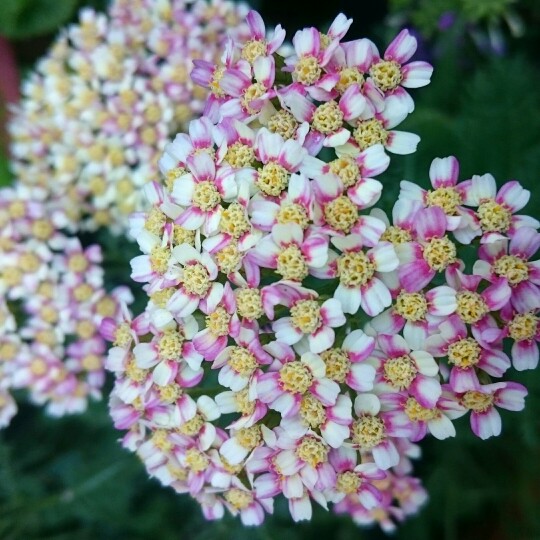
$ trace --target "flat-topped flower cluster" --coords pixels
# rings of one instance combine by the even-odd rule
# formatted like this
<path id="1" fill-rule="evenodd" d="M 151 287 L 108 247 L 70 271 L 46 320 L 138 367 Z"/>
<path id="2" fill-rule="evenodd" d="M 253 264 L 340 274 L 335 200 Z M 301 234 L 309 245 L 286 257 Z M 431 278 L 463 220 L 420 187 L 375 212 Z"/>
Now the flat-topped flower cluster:
<path id="1" fill-rule="evenodd" d="M 15 390 L 25 390 L 32 402 L 44 406 L 47 413 L 56 416 L 85 411 L 89 398 L 100 399 L 105 378 L 104 361 L 107 345 L 98 330 L 104 317 L 118 317 L 122 306 L 131 303 L 131 293 L 127 287 L 119 287 L 107 294 L 104 285 L 104 274 L 101 249 L 96 244 L 83 248 L 79 240 L 63 231 L 68 219 L 60 210 L 53 211 L 44 203 L 31 199 L 25 186 L 18 185 L 0 191 L 0 427 L 7 426 L 18 408 L 11 392 Z"/>
<path id="2" fill-rule="evenodd" d="M 105 15 L 88 8 L 81 11 L 80 20 L 63 31 L 22 87 L 23 98 L 13 112 L 9 127 L 12 138 L 13 171 L 20 182 L 51 199 L 58 208 L 66 212 L 71 230 L 93 230 L 102 226 L 118 234 L 126 231 L 127 215 L 142 208 L 141 186 L 157 174 L 157 162 L 166 142 L 202 110 L 206 92 L 192 83 L 189 76 L 195 58 L 213 61 L 221 54 L 229 27 L 240 35 L 247 30 L 241 23 L 248 11 L 245 5 L 223 0 L 164 0 L 114 0 Z"/>
<path id="3" fill-rule="evenodd" d="M 527 389 L 503 378 L 511 366 L 518 370 L 535 368 L 538 362 L 540 262 L 531 260 L 540 245 L 537 220 L 520 214 L 530 195 L 514 180 L 498 189 L 489 173 L 458 183 L 459 167 L 455 157 L 435 158 L 429 171 L 432 187 L 427 190 L 405 180 L 390 218 L 374 207 L 384 185 L 377 179 L 388 167 L 391 153 L 414 153 L 419 137 L 394 128 L 415 109 L 408 89 L 429 84 L 432 67 L 423 61 L 411 61 L 417 41 L 403 29 L 382 55 L 370 39 L 343 40 L 352 21 L 340 13 L 325 34 L 311 27 L 296 32 L 289 55 L 276 54 L 286 35 L 279 25 L 268 37 L 262 18 L 252 10 L 247 17 L 250 33 L 246 40 L 230 40 L 220 64 L 197 59 L 191 78 L 211 91 L 202 115 L 168 145 L 159 165 L 165 181 L 144 186 L 152 210 L 132 216 L 130 231 L 144 253 L 132 260 L 132 278 L 143 285 L 149 299 L 143 314 L 102 322 L 102 333 L 115 344 L 109 351 L 107 367 L 117 376 L 109 407 L 117 429 L 127 430 L 122 443 L 140 456 L 151 476 L 199 501 L 207 518 L 220 518 L 226 508 L 248 525 L 261 524 L 278 494 L 286 497 L 293 520 L 311 519 L 313 501 L 365 524 L 377 522 L 387 531 L 422 504 L 427 494 L 411 473 L 410 457 L 419 457 L 418 442 L 429 433 L 440 439 L 456 435 L 453 420 L 468 413 L 474 433 L 484 439 L 501 432 L 499 409 L 522 410 Z M 460 245 L 476 250 L 473 264 L 462 260 Z"/>

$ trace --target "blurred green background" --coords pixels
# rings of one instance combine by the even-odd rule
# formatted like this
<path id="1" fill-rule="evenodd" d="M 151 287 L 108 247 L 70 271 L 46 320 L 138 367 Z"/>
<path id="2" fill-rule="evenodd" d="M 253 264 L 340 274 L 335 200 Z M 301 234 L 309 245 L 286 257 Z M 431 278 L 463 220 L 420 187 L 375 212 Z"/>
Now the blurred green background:
<path id="1" fill-rule="evenodd" d="M 429 166 L 433 158 L 456 154 L 461 164 L 461 179 L 490 171 L 500 183 L 516 178 L 533 192 L 527 213 L 540 217 L 540 64 L 540 3 L 536 0 L 375 0 L 331 2 L 316 11 L 310 3 L 296 0 L 294 6 L 263 0 L 252 4 L 261 11 L 268 25 L 282 22 L 291 36 L 296 29 L 314 24 L 324 28 L 340 10 L 356 20 L 347 38 L 370 37 L 383 49 L 402 26 L 416 30 L 420 45 L 417 57 L 429 60 L 435 67 L 432 85 L 414 93 L 417 111 L 397 129 L 416 131 L 422 138 L 417 154 L 395 157 L 382 179 L 385 185 L 383 207 L 388 210 L 397 196 L 400 180 L 406 178 L 427 186 Z M 205 522 L 196 503 L 150 481 L 138 460 L 120 447 L 108 417 L 106 402 L 94 404 L 85 415 L 58 420 L 46 417 L 20 395 L 21 409 L 9 428 L 0 433 L 0 539 L 162 539 L 203 540 L 208 539 L 295 540 L 319 537 L 340 540 L 385 538 L 378 529 L 360 529 L 349 520 L 317 509 L 311 523 L 292 524 L 282 503 L 277 505 L 275 514 L 260 529 L 245 529 L 231 517 L 216 523 Z M 424 454 L 415 471 L 423 480 L 431 498 L 421 512 L 400 527 L 394 538 L 412 540 L 534 540 L 540 538 L 540 379 L 539 373 L 511 373 L 508 377 L 526 385 L 530 391 L 524 413 L 503 413 L 503 433 L 499 438 L 481 442 L 471 434 L 466 417 L 457 421 L 458 437 L 448 441 L 425 440 L 422 444 Z M 105 1 L 55 0 L 2 0 L 0 11 L 1 58 L 0 115 L 6 120 L 5 102 L 16 96 L 17 81 L 9 61 L 22 77 L 44 53 L 60 27 L 76 18 L 76 11 L 85 4 L 104 9 Z M 11 182 L 7 161 L 7 138 L 3 133 L 0 161 L 0 185 Z M 113 268 L 115 276 L 129 273 L 128 260 L 123 268 Z"/>

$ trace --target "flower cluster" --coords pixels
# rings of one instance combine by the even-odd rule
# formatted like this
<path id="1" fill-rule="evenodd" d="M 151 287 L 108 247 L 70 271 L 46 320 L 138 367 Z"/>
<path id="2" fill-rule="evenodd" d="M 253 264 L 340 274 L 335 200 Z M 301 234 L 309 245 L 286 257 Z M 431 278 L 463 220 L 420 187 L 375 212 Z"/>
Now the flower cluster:
<path id="1" fill-rule="evenodd" d="M 25 389 L 34 403 L 45 406 L 48 413 L 55 416 L 84 411 L 89 398 L 101 398 L 101 389 L 105 380 L 104 361 L 106 343 L 99 333 L 99 327 L 104 317 L 118 317 L 121 309 L 120 305 L 131 303 L 131 294 L 126 287 L 119 287 L 109 294 L 104 290 L 101 248 L 95 244 L 84 248 L 78 239 L 62 232 L 68 218 L 61 211 L 51 211 L 47 205 L 29 198 L 28 190 L 21 186 L 0 189 L 0 256 L 2 263 L 0 270 L 0 427 L 6 426 L 16 412 L 16 406 L 10 390 Z"/>
<path id="2" fill-rule="evenodd" d="M 518 213 L 530 196 L 517 182 L 508 182 L 498 191 L 490 174 L 458 183 L 458 161 L 452 157 L 434 160 L 429 174 L 434 188 L 427 191 L 405 180 L 390 219 L 375 206 L 381 195 L 383 184 L 375 178 L 388 168 L 391 153 L 414 153 L 419 137 L 394 129 L 415 107 L 408 89 L 428 85 L 433 68 L 424 62 L 411 60 L 417 41 L 403 29 L 382 54 L 369 39 L 343 40 L 352 21 L 340 13 L 325 34 L 309 27 L 295 33 L 290 54 L 279 55 L 285 35 L 280 26 L 268 34 L 261 16 L 252 10 L 246 18 L 251 33 L 245 40 L 231 40 L 220 65 L 197 59 L 191 78 L 211 90 L 202 115 L 168 145 L 159 164 L 166 181 L 144 186 L 152 209 L 132 216 L 130 231 L 143 253 L 131 261 L 133 280 L 143 284 L 149 299 L 143 314 L 103 320 L 102 332 L 113 343 L 106 365 L 117 376 L 109 407 L 116 427 L 127 431 L 122 443 L 141 458 L 149 473 L 164 484 L 198 499 L 207 518 L 220 518 L 226 508 L 246 525 L 260 525 L 278 495 L 286 497 L 293 520 L 311 519 L 313 502 L 350 515 L 360 524 L 379 523 L 386 531 L 421 505 L 427 495 L 411 473 L 410 458 L 419 456 L 418 442 L 429 433 L 440 439 L 455 435 L 454 419 L 469 413 L 473 431 L 483 439 L 501 432 L 498 408 L 522 410 L 526 391 L 520 384 L 501 379 L 512 364 L 517 370 L 534 368 L 538 361 L 540 263 L 529 261 L 540 245 L 539 222 Z M 460 257 L 460 243 L 479 248 L 472 269 Z"/>
<path id="3" fill-rule="evenodd" d="M 71 230 L 92 230 L 102 225 L 116 233 L 124 232 L 127 215 L 142 205 L 140 186 L 157 172 L 157 161 L 166 141 L 202 109 L 206 92 L 194 86 L 189 77 L 194 58 L 214 62 L 222 52 L 228 27 L 236 28 L 238 36 L 247 30 L 240 23 L 248 11 L 243 5 L 224 0 L 169 0 L 157 2 L 153 0 L 114 0 L 107 14 L 99 14 L 91 9 L 83 9 L 78 22 L 61 33 L 47 55 L 23 85 L 21 104 L 14 108 L 10 126 L 12 141 L 12 167 L 17 178 L 30 189 L 38 188 L 60 208 L 66 211 Z"/>

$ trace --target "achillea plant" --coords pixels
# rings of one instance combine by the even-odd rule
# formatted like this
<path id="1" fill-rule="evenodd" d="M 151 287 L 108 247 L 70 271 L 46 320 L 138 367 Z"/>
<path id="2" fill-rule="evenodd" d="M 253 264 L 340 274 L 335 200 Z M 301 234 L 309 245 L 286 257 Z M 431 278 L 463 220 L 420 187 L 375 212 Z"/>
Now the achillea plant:
<path id="1" fill-rule="evenodd" d="M 141 185 L 153 177 L 166 140 L 204 108 L 205 89 L 195 87 L 188 76 L 194 61 L 215 61 L 221 54 L 227 35 L 248 36 L 248 26 L 242 23 L 248 9 L 243 5 L 221 0 L 211 2 L 175 0 L 161 2 L 114 0 L 106 15 L 83 9 L 79 22 L 64 30 L 24 84 L 21 103 L 13 109 L 9 125 L 15 186 L 0 191 L 0 426 L 6 426 L 17 409 L 10 390 L 26 389 L 32 401 L 54 415 L 85 411 L 89 396 L 99 400 L 105 379 L 103 364 L 107 346 L 98 331 L 102 318 L 120 315 L 120 297 L 124 306 L 132 301 L 128 288 L 105 283 L 102 246 L 76 235 L 100 228 L 117 235 L 127 229 L 127 214 L 142 207 Z"/>
<path id="2" fill-rule="evenodd" d="M 351 515 L 360 525 L 377 522 L 386 530 L 421 506 L 427 494 L 411 475 L 410 456 L 419 457 L 418 442 L 429 433 L 440 440 L 456 435 L 453 420 L 469 413 L 473 432 L 483 440 L 501 433 L 501 420 L 497 408 L 519 411 L 524 407 L 525 387 L 505 378 L 508 369 L 533 369 L 538 363 L 540 289 L 539 262 L 532 260 L 540 244 L 539 221 L 519 213 L 531 195 L 514 180 L 498 188 L 489 173 L 459 182 L 459 162 L 454 156 L 434 159 L 429 172 L 432 190 L 404 180 L 390 219 L 376 207 L 384 185 L 377 178 L 389 167 L 391 153 L 414 153 L 419 136 L 394 129 L 415 109 L 409 89 L 428 85 L 433 68 L 425 62 L 411 61 L 417 41 L 403 29 L 382 54 L 369 39 L 343 40 L 352 21 L 339 14 L 325 35 L 315 28 L 303 28 L 294 35 L 290 54 L 276 53 L 284 37 L 280 27 L 267 38 L 262 18 L 253 11 L 246 17 L 251 33 L 246 41 L 231 40 L 220 65 L 197 60 L 191 78 L 211 90 L 202 115 L 168 145 L 159 164 L 165 181 L 144 186 L 152 208 L 148 213 L 132 215 L 130 231 L 144 253 L 131 261 L 133 281 L 144 283 L 149 303 L 139 316 L 104 320 L 102 331 L 113 342 L 106 365 L 117 376 L 109 407 L 116 427 L 127 431 L 122 443 L 140 456 L 152 477 L 199 500 L 206 518 L 221 518 L 226 508 L 248 525 L 260 525 L 278 495 L 286 497 L 293 520 L 311 519 L 313 502 Z M 462 260 L 463 245 L 475 250 L 473 265 Z"/>
<path id="3" fill-rule="evenodd" d="M 246 6 L 225 0 L 169 0 L 162 2 L 151 0 L 114 0 L 106 14 L 98 13 L 89 8 L 82 10 L 79 22 L 63 31 L 22 87 L 22 100 L 13 112 L 10 128 L 12 138 L 13 170 L 18 181 L 30 189 L 38 188 L 66 212 L 71 230 L 93 230 L 104 227 L 117 234 L 125 232 L 128 214 L 141 208 L 141 186 L 156 174 L 158 158 L 167 140 L 202 110 L 206 93 L 191 82 L 189 75 L 195 58 L 215 62 L 221 54 L 228 33 L 234 31 L 240 36 L 248 30 L 241 22 L 247 13 Z"/>

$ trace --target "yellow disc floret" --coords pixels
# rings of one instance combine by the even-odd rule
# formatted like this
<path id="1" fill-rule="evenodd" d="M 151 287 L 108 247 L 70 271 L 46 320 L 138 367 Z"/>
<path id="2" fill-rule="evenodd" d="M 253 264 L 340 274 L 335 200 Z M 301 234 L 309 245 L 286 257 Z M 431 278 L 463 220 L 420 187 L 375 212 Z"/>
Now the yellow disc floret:
<path id="1" fill-rule="evenodd" d="M 479 321 L 488 313 L 489 309 L 485 301 L 479 293 L 472 291 L 465 290 L 457 293 L 456 297 L 457 301 L 457 307 L 456 312 L 463 322 L 469 324 L 473 324 Z"/>
<path id="2" fill-rule="evenodd" d="M 408 321 L 415 322 L 425 320 L 425 317 L 428 311 L 428 304 L 425 295 L 419 292 L 411 293 L 401 291 L 395 301 L 394 308 L 397 313 Z"/>
<path id="3" fill-rule="evenodd" d="M 196 184 L 192 197 L 193 205 L 204 211 L 208 211 L 213 209 L 221 202 L 221 197 L 216 187 L 212 182 L 205 180 Z"/>
<path id="4" fill-rule="evenodd" d="M 407 354 L 399 357 L 393 358 L 386 360 L 383 367 L 385 380 L 394 388 L 398 390 L 403 390 L 408 389 L 410 385 L 415 378 L 418 370 L 413 360 Z"/>
<path id="5" fill-rule="evenodd" d="M 510 285 L 514 286 L 528 279 L 529 275 L 529 268 L 527 263 L 524 259 L 511 255 L 504 255 L 493 263 L 493 269 L 494 273 L 507 279 Z"/>
<path id="6" fill-rule="evenodd" d="M 395 89 L 399 85 L 403 78 L 400 64 L 393 60 L 382 60 L 372 65 L 369 72 L 371 77 L 378 88 L 385 92 Z"/>
<path id="7" fill-rule="evenodd" d="M 182 279 L 183 285 L 187 292 L 202 297 L 207 293 L 211 285 L 208 272 L 204 266 L 200 262 L 196 262 L 188 265 L 184 268 L 183 278 Z"/>
<path id="8" fill-rule="evenodd" d="M 480 361 L 481 349 L 480 345 L 472 338 L 463 338 L 449 345 L 447 355 L 450 362 L 460 368 L 468 368 L 476 365 Z"/>
<path id="9" fill-rule="evenodd" d="M 284 277 L 284 279 L 298 281 L 302 281 L 308 274 L 308 267 L 305 259 L 299 247 L 295 244 L 291 244 L 280 252 L 277 258 L 277 265 L 276 272 Z"/>
<path id="10" fill-rule="evenodd" d="M 295 303 L 291 308 L 291 322 L 294 327 L 306 334 L 312 334 L 321 326 L 322 320 L 319 303 L 315 300 L 311 300 L 301 300 Z"/>
<path id="11" fill-rule="evenodd" d="M 482 202 L 477 209 L 477 215 L 481 226 L 484 232 L 496 232 L 503 233 L 507 232 L 511 224 L 512 215 L 511 211 L 491 198 Z"/>
<path id="12" fill-rule="evenodd" d="M 322 352 L 320 355 L 326 366 L 326 377 L 339 383 L 344 383 L 351 367 L 351 362 L 346 352 L 338 348 L 333 348 Z"/>
<path id="13" fill-rule="evenodd" d="M 348 233 L 358 220 L 358 207 L 345 195 L 340 195 L 324 206 L 324 216 L 329 225 L 336 230 L 343 232 Z"/>
<path id="14" fill-rule="evenodd" d="M 324 443 L 312 436 L 305 436 L 297 447 L 295 453 L 301 460 L 315 468 L 322 463 L 327 462 L 328 448 Z"/>
<path id="15" fill-rule="evenodd" d="M 279 378 L 282 388 L 286 391 L 293 393 L 303 394 L 308 390 L 312 383 L 313 379 L 312 373 L 307 366 L 299 361 L 293 361 L 285 364 L 281 369 L 279 373 Z"/>
<path id="16" fill-rule="evenodd" d="M 493 406 L 494 398 L 494 394 L 488 394 L 476 391 L 468 391 L 461 397 L 460 401 L 462 405 L 475 412 L 480 413 L 486 412 L 488 410 Z"/>
<path id="17" fill-rule="evenodd" d="M 341 255 L 337 260 L 338 275 L 341 283 L 348 287 L 360 287 L 365 285 L 373 278 L 375 271 L 375 267 L 366 254 L 361 251 L 356 252 L 347 252 Z"/>
<path id="18" fill-rule="evenodd" d="M 308 55 L 300 57 L 296 64 L 293 73 L 293 79 L 305 85 L 312 85 L 321 77 L 322 70 L 316 57 Z"/>
<path id="19" fill-rule="evenodd" d="M 529 312 L 530 313 L 516 314 L 510 323 L 508 324 L 509 336 L 516 341 L 534 340 L 538 332 L 539 317 Z"/>
<path id="20" fill-rule="evenodd" d="M 378 119 L 375 118 L 363 121 L 359 121 L 353 133 L 353 136 L 361 151 L 367 148 L 379 143 L 385 145 L 388 139 L 389 134 Z"/>
<path id="21" fill-rule="evenodd" d="M 462 198 L 459 192 L 453 187 L 441 187 L 432 191 L 428 191 L 426 195 L 426 202 L 427 206 L 435 206 L 439 207 L 448 215 L 456 215 L 458 206 L 462 204 Z"/>
<path id="22" fill-rule="evenodd" d="M 261 294 L 260 290 L 256 288 L 244 288 L 236 290 L 237 311 L 240 316 L 248 319 L 249 320 L 255 320 L 261 317 L 264 313 Z"/>
<path id="23" fill-rule="evenodd" d="M 457 252 L 455 244 L 446 236 L 440 238 L 432 238 L 424 245 L 423 252 L 424 259 L 428 264 L 432 270 L 439 271 L 445 270 L 450 265 L 457 261 Z"/>
<path id="24" fill-rule="evenodd" d="M 289 181 L 289 173 L 284 167 L 277 163 L 273 162 L 269 162 L 260 169 L 258 171 L 258 177 L 256 183 L 263 193 L 267 195 L 274 196 L 280 195 L 287 186 Z"/>
<path id="25" fill-rule="evenodd" d="M 316 130 L 326 135 L 334 133 L 340 129 L 343 125 L 344 114 L 333 99 L 318 106 L 314 113 L 312 120 L 312 127 Z"/>
<path id="26" fill-rule="evenodd" d="M 351 425 L 351 434 L 352 442 L 358 445 L 363 449 L 370 450 L 382 442 L 386 435 L 386 429 L 382 420 L 376 416 L 363 415 Z"/>
<path id="27" fill-rule="evenodd" d="M 354 185 L 359 177 L 360 171 L 359 167 L 356 161 L 352 156 L 344 155 L 329 163 L 330 171 L 338 176 L 342 181 L 346 188 Z"/>
<path id="28" fill-rule="evenodd" d="M 258 365 L 256 358 L 248 349 L 238 346 L 231 347 L 230 356 L 228 362 L 229 365 L 235 372 L 244 377 L 249 377 L 254 372 Z"/>

